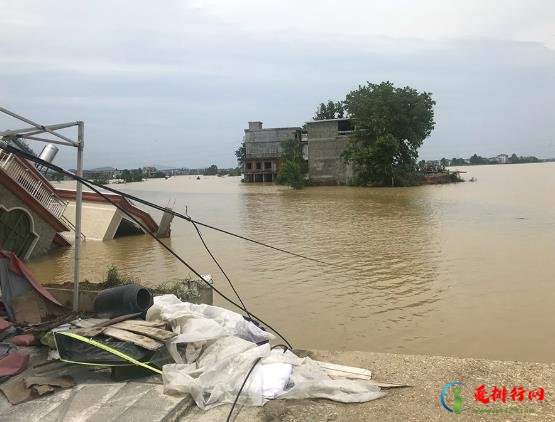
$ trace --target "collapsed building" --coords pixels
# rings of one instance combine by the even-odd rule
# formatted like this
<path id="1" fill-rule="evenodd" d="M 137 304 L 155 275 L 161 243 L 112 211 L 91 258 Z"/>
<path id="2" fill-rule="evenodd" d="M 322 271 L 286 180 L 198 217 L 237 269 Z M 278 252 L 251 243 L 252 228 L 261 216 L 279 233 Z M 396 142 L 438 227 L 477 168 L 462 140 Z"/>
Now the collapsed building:
<path id="1" fill-rule="evenodd" d="M 76 191 L 72 190 L 56 188 L 46 177 L 40 166 L 36 166 L 31 162 L 14 154 L 0 150 L 0 247 L 13 252 L 21 259 L 28 260 L 45 254 L 57 247 L 66 247 L 71 245 L 71 240 L 75 234 L 75 223 Z M 118 237 L 136 234 L 144 234 L 145 230 L 129 218 L 113 204 L 97 193 L 85 191 L 83 195 L 81 239 L 86 240 L 110 240 Z M 128 212 L 151 232 L 163 237 L 169 237 L 171 220 L 165 213 L 163 222 L 159 226 L 149 213 L 137 207 L 124 197 L 104 192 L 110 199 Z M 51 161 L 56 154 L 44 155 L 44 151 L 52 151 L 52 146 L 48 145 L 40 156 Z"/>
<path id="2" fill-rule="evenodd" d="M 345 163 L 341 156 L 348 142 L 352 129 L 351 121 L 347 118 L 337 119 L 319 120 L 306 122 L 303 127 L 263 128 L 261 121 L 249 122 L 249 128 L 245 130 L 244 140 L 246 152 L 246 157 L 244 165 L 244 181 L 249 183 L 266 182 L 273 182 L 281 165 L 281 143 L 288 139 L 293 139 L 299 142 L 303 157 L 307 161 L 308 167 L 307 179 L 311 184 L 332 185 L 349 184 L 353 176 L 353 170 L 351 165 Z"/>

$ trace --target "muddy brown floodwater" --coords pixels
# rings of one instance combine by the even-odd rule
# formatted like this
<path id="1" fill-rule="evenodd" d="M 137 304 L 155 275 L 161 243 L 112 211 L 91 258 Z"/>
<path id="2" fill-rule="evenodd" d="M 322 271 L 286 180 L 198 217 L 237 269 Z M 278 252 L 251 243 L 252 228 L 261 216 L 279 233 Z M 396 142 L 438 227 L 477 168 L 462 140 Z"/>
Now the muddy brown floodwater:
<path id="1" fill-rule="evenodd" d="M 204 229 L 206 240 L 238 288 L 247 306 L 285 334 L 295 347 L 443 355 L 555 362 L 555 163 L 534 164 L 466 167 L 465 179 L 477 178 L 477 182 L 409 188 L 314 187 L 298 191 L 271 185 L 245 185 L 237 178 L 183 176 L 116 186 L 162 205 L 175 202 L 175 208 L 203 221 L 302 254 L 341 265 L 332 268 L 293 257 Z M 148 236 L 136 236 L 103 242 L 89 241 L 83 244 L 82 278 L 100 281 L 109 265 L 115 265 L 146 285 L 187 276 L 189 272 Z M 174 220 L 171 239 L 166 242 L 202 273 L 212 273 L 218 286 L 230 292 L 187 221 Z M 31 262 L 31 267 L 40 280 L 57 283 L 72 280 L 73 250 L 65 249 Z"/>

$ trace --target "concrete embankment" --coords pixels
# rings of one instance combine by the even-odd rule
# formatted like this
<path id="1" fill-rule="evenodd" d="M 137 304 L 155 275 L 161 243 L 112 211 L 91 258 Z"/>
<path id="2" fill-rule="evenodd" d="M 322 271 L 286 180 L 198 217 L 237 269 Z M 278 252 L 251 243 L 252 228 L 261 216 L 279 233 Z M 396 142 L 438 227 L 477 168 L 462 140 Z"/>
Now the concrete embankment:
<path id="1" fill-rule="evenodd" d="M 555 389 L 555 364 L 497 361 L 478 359 L 362 352 L 340 352 L 316 351 L 309 353 L 313 358 L 324 361 L 370 369 L 376 381 L 412 385 L 405 388 L 390 389 L 384 398 L 361 404 L 345 404 L 322 400 L 271 400 L 263 408 L 237 407 L 235 421 L 404 421 L 459 420 L 488 421 L 493 419 L 506 421 L 533 420 L 540 421 L 555 420 L 555 406 L 553 396 Z M 76 387 L 12 407 L 4 398 L 0 396 L 0 420 L 13 422 L 35 420 L 53 421 L 57 420 L 70 421 L 188 421 L 201 422 L 226 420 L 230 405 L 221 406 L 206 412 L 198 409 L 189 397 L 179 398 L 164 395 L 160 377 L 151 377 L 124 383 L 115 383 L 108 374 L 81 367 Z M 462 382 L 462 414 L 449 413 L 440 403 L 440 392 L 446 384 L 455 381 Z M 509 389 L 505 403 L 499 399 L 486 405 L 474 400 L 474 393 L 481 384 L 491 393 L 494 386 Z M 526 395 L 522 401 L 511 401 L 510 392 L 513 387 L 522 387 L 528 390 L 539 387 L 545 390 L 544 400 L 529 400 Z M 475 413 L 474 409 L 498 411 L 503 414 Z M 451 391 L 446 397 L 447 404 L 453 404 L 453 395 Z"/>

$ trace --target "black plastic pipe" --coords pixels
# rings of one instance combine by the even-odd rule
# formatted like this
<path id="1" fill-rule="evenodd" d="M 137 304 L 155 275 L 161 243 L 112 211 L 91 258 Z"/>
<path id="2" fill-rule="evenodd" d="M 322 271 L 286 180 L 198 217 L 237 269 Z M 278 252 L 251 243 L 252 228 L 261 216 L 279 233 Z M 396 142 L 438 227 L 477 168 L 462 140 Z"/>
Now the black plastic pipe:
<path id="1" fill-rule="evenodd" d="M 137 284 L 129 284 L 104 290 L 98 293 L 94 302 L 94 311 L 97 316 L 103 318 L 113 318 L 119 316 L 135 313 L 144 312 L 153 305 L 153 297 L 150 290 Z"/>

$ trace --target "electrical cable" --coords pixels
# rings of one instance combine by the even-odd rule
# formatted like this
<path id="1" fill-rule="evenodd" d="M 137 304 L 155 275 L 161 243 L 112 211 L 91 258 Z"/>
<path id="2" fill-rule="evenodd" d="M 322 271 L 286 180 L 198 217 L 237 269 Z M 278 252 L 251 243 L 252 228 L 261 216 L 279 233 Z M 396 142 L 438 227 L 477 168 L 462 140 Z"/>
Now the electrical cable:
<path id="1" fill-rule="evenodd" d="M 212 253 L 208 247 L 204 239 L 200 230 L 194 221 L 191 221 L 199 237 L 207 252 L 218 267 L 228 282 L 243 307 L 249 318 L 252 320 L 252 316 L 248 311 L 244 303 L 227 274 L 221 266 L 218 261 Z"/>
<path id="2" fill-rule="evenodd" d="M 281 338 L 290 347 L 292 347 L 288 340 L 278 331 L 269 324 L 254 314 L 248 312 L 244 305 L 242 306 L 235 302 L 203 278 L 202 275 L 184 260 L 172 249 L 159 239 L 151 232 L 136 218 L 130 213 L 118 204 L 92 186 L 85 182 L 80 182 L 101 196 L 129 217 L 154 239 L 198 277 L 206 284 L 219 294 L 223 298 L 238 308 L 241 309 L 247 313 L 251 319 L 253 318 L 271 330 Z M 234 292 L 237 293 L 230 280 L 228 279 Z M 243 303 L 241 299 L 241 304 Z"/>
<path id="3" fill-rule="evenodd" d="M 161 211 L 166 212 L 174 216 L 207 228 L 268 248 L 293 256 L 321 264 L 341 268 L 345 266 L 328 262 L 315 258 L 310 257 L 283 249 L 276 246 L 270 245 L 242 235 L 228 231 L 194 219 L 193 218 L 170 209 L 148 201 L 128 193 L 83 178 L 75 175 L 53 164 L 11 146 L 6 146 L 1 149 L 20 155 L 29 160 L 44 166 L 55 171 L 65 174 L 78 181 L 84 180 L 93 185 L 108 191 Z"/>
<path id="4" fill-rule="evenodd" d="M 258 357 L 254 362 L 246 376 L 236 396 L 229 413 L 227 417 L 226 422 L 230 422 L 232 414 L 235 407 L 244 387 L 249 377 L 256 366 L 262 358 L 263 357 Z"/>
<path id="5" fill-rule="evenodd" d="M 244 311 L 253 318 L 271 330 L 282 339 L 287 345 L 291 346 L 287 339 L 278 331 L 259 317 L 249 312 L 242 306 L 231 299 L 217 288 L 204 279 L 200 273 L 196 270 L 167 245 L 159 239 L 141 222 L 134 216 L 113 200 L 107 195 L 97 189 L 85 179 L 75 175 L 61 168 L 8 145 L 7 147 L 0 144 L 0 148 L 12 153 L 22 156 L 43 165 L 72 178 L 90 189 L 99 195 L 126 215 L 161 245 L 165 249 L 192 272 L 201 280 L 210 287 L 224 299 L 238 308 Z"/>
<path id="6" fill-rule="evenodd" d="M 223 298 L 235 306 L 245 311 L 252 322 L 255 319 L 265 325 L 283 339 L 287 345 L 279 344 L 271 347 L 271 350 L 278 347 L 284 348 L 284 353 L 292 347 L 288 340 L 275 329 L 264 321 L 249 312 L 236 289 L 227 274 L 221 266 L 207 245 L 197 224 L 212 228 L 199 222 L 187 216 L 180 216 L 192 223 L 205 249 L 227 280 L 230 286 L 240 302 L 240 306 L 204 279 L 201 274 L 192 267 L 168 246 L 166 245 L 151 232 L 136 218 L 130 213 L 114 201 L 94 187 L 93 184 L 100 187 L 108 188 L 93 182 L 89 182 L 82 178 L 40 159 L 33 160 L 34 156 L 30 156 L 29 159 L 68 176 L 81 183 L 102 197 L 129 217 L 191 271 L 207 284 Z M 254 362 L 246 376 L 235 398 L 227 418 L 227 422 L 229 422 L 239 398 L 249 377 L 256 366 L 263 357 L 259 357 Z M 280 251 L 304 258 L 304 257 L 269 245 L 265 245 L 260 242 L 227 232 L 227 233 Z M 155 205 L 142 200 L 135 198 L 139 202 L 152 206 Z M 12 148 L 16 151 L 10 151 L 17 155 L 22 151 Z M 0 144 L 1 149 L 9 150 L 11 147 L 5 148 Z M 160 209 L 163 207 L 154 206 L 154 208 Z M 315 261 L 326 264 L 325 262 L 317 260 Z M 22 152 L 21 155 L 31 155 Z M 214 228 L 216 230 L 226 232 L 220 229 Z M 107 188 L 117 193 L 118 191 Z"/>
<path id="7" fill-rule="evenodd" d="M 255 367 L 259 362 L 262 358 L 263 357 L 260 357 L 256 359 L 251 368 L 247 374 L 239 390 L 233 403 L 227 418 L 225 422 L 229 422 L 232 415 L 234 409 L 238 400 L 247 381 Z M 291 348 L 286 345 L 282 344 L 278 344 L 271 347 L 271 350 L 280 347 L 284 349 L 283 353 L 284 353 Z"/>

